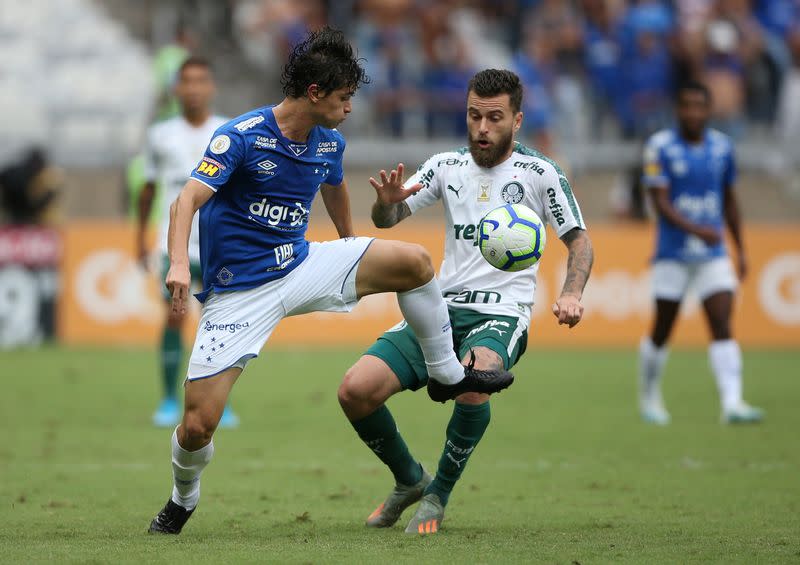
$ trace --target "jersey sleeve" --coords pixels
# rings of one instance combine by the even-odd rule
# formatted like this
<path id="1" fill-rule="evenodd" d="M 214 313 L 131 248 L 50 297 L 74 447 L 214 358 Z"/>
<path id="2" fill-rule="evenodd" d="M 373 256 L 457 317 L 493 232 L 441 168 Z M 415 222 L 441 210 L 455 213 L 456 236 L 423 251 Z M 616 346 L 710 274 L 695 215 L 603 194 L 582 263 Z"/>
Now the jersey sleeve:
<path id="1" fill-rule="evenodd" d="M 644 149 L 643 156 L 643 171 L 642 182 L 645 188 L 667 188 L 670 183 L 666 172 L 667 168 L 662 152 L 661 147 L 653 137 L 647 143 Z"/>
<path id="2" fill-rule="evenodd" d="M 142 156 L 143 154 L 143 173 L 145 182 L 150 183 L 156 183 L 158 175 L 157 166 L 156 143 L 155 145 L 156 136 L 152 125 L 147 131 Z"/>
<path id="3" fill-rule="evenodd" d="M 557 234 L 559 238 L 569 231 L 576 228 L 586 229 L 580 208 L 567 178 L 559 167 L 554 166 L 547 169 L 542 178 L 545 189 L 544 202 L 545 217 L 543 220 L 547 222 Z"/>
<path id="4" fill-rule="evenodd" d="M 441 174 L 438 170 L 436 156 L 433 156 L 421 165 L 414 175 L 405 182 L 404 187 L 408 188 L 418 183 L 422 184 L 423 188 L 416 193 L 405 200 L 409 208 L 412 213 L 422 208 L 429 206 L 437 201 L 441 198 Z"/>
<path id="5" fill-rule="evenodd" d="M 206 185 L 212 190 L 216 192 L 225 185 L 233 173 L 245 160 L 246 146 L 244 135 L 233 127 L 226 124 L 216 130 L 207 148 L 203 157 L 191 174 L 191 177 Z"/>

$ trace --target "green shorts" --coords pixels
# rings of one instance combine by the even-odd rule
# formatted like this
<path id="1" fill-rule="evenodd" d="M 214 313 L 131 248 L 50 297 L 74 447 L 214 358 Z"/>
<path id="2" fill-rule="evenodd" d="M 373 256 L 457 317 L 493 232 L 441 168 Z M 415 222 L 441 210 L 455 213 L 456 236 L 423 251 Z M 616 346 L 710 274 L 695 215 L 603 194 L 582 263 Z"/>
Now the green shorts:
<path id="1" fill-rule="evenodd" d="M 169 301 L 172 297 L 169 291 L 163 283 L 170 266 L 169 256 L 165 254 L 162 254 L 161 259 L 161 282 L 162 296 Z M 199 262 L 194 261 L 190 261 L 190 273 L 192 280 L 192 287 L 202 288 L 202 270 Z"/>
<path id="2" fill-rule="evenodd" d="M 528 332 L 520 318 L 509 316 L 500 316 L 480 313 L 469 309 L 448 307 L 453 332 L 454 348 L 459 359 L 463 359 L 469 349 L 478 346 L 486 347 L 497 353 L 503 361 L 504 368 L 508 370 L 517 362 L 526 349 Z M 403 389 L 417 390 L 426 385 L 428 377 L 423 355 L 415 335 L 411 328 L 404 321 L 383 334 L 365 353 L 379 358 L 386 362 L 399 379 Z"/>

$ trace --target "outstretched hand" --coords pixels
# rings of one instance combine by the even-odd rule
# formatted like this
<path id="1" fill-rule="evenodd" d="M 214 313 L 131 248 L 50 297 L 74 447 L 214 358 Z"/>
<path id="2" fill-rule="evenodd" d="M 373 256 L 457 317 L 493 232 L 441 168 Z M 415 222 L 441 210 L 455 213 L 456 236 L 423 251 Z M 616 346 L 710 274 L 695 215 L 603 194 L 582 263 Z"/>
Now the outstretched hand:
<path id="1" fill-rule="evenodd" d="M 380 171 L 380 183 L 373 177 L 368 178 L 370 183 L 376 191 L 378 202 L 384 205 L 389 205 L 398 203 L 403 201 L 420 190 L 424 186 L 419 182 L 407 188 L 403 186 L 404 182 L 404 165 L 401 163 L 387 175 L 385 170 Z"/>

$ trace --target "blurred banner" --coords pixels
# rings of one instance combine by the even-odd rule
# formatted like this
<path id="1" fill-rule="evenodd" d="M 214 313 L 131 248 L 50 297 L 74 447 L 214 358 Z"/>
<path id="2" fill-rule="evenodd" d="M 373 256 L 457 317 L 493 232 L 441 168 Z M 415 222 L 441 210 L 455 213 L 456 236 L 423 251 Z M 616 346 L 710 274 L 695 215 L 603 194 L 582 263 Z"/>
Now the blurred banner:
<path id="1" fill-rule="evenodd" d="M 58 269 L 62 251 L 60 234 L 57 230 L 43 227 L 21 225 L 0 228 L 0 349 L 14 347 L 35 345 L 53 338 L 55 333 L 55 304 L 59 286 Z"/>
<path id="2" fill-rule="evenodd" d="M 164 313 L 160 287 L 162 279 L 144 271 L 134 260 L 134 233 L 131 225 L 115 223 L 74 223 L 64 231 L 63 291 L 59 303 L 59 337 L 66 344 L 155 344 Z M 566 263 L 566 249 L 552 237 L 542 259 L 530 338 L 531 346 L 634 346 L 649 327 L 652 310 L 649 281 L 649 263 L 653 234 L 652 226 L 621 226 L 592 226 L 590 230 L 596 253 L 595 267 L 584 297 L 586 315 L 580 325 L 571 330 L 557 324 L 549 309 L 563 282 Z M 797 347 L 800 343 L 800 228 L 748 225 L 745 230 L 747 247 L 750 253 L 750 273 L 738 296 L 735 319 L 735 334 L 745 346 Z M 401 318 L 394 294 L 368 296 L 349 314 L 316 313 L 283 320 L 269 342 L 274 345 L 367 345 Z M 437 224 L 409 220 L 389 231 L 361 225 L 357 233 L 420 243 L 427 247 L 438 266 L 443 252 L 443 227 Z M 701 345 L 707 342 L 707 329 L 695 297 L 687 299 L 673 339 L 676 344 Z M 323 240 L 336 238 L 335 230 L 317 228 L 309 231 L 309 239 Z M 187 323 L 187 335 L 195 330 L 198 308 Z"/>

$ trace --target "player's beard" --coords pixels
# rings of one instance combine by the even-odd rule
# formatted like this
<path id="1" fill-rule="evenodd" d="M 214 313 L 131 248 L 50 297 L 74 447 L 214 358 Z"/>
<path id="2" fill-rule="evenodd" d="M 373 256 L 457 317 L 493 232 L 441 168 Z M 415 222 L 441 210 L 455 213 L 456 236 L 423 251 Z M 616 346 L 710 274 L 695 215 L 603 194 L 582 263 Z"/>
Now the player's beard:
<path id="1" fill-rule="evenodd" d="M 509 131 L 508 134 L 502 137 L 495 143 L 490 144 L 488 148 L 481 148 L 478 144 L 479 139 L 469 136 L 469 149 L 474 161 L 479 167 L 486 168 L 490 168 L 500 163 L 501 160 L 509 150 L 513 142 L 513 131 Z"/>

